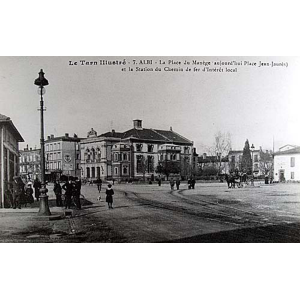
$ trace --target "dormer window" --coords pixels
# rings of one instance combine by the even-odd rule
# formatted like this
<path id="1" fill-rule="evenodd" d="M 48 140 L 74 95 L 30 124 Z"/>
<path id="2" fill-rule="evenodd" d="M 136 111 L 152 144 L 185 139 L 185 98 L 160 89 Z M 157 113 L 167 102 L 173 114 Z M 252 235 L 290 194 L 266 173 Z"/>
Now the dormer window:
<path id="1" fill-rule="evenodd" d="M 148 152 L 153 152 L 154 146 L 155 145 L 149 144 L 148 145 Z"/>

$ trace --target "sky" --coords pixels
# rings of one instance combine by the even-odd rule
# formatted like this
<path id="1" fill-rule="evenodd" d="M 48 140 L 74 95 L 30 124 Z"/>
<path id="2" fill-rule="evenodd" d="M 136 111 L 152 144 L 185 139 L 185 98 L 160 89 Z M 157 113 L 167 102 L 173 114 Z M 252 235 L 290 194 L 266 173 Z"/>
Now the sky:
<path id="1" fill-rule="evenodd" d="M 22 150 L 27 144 L 31 147 L 39 147 L 40 133 L 39 96 L 34 81 L 38 76 L 38 72 L 43 69 L 49 82 L 44 97 L 46 109 L 45 116 L 45 137 L 51 134 L 58 136 L 75 133 L 80 137 L 86 137 L 88 131 L 93 128 L 100 134 L 114 129 L 121 132 L 132 128 L 134 119 L 142 119 L 144 128 L 165 129 L 172 127 L 174 131 L 193 141 L 198 153 L 202 154 L 214 141 L 214 135 L 219 131 L 231 134 L 233 150 L 242 149 L 247 138 L 256 148 L 273 149 L 273 139 L 275 150 L 286 144 L 300 145 L 300 137 L 297 131 L 300 127 L 299 108 L 299 87 L 300 59 L 292 57 L 129 57 L 56 57 L 0 57 L 0 113 L 10 117 L 25 140 L 20 146 Z M 160 59 L 167 62 L 167 67 L 178 68 L 178 65 L 168 65 L 168 60 L 180 61 L 182 65 L 185 60 L 212 61 L 232 61 L 269 62 L 288 62 L 288 67 L 273 67 L 239 66 L 237 72 L 142 72 L 128 72 L 129 62 L 131 67 L 153 67 L 153 65 L 133 65 L 133 59 L 151 59 L 157 63 Z M 123 66 L 72 65 L 68 62 L 111 60 L 123 60 L 127 62 L 126 66 L 127 71 L 121 71 Z"/>

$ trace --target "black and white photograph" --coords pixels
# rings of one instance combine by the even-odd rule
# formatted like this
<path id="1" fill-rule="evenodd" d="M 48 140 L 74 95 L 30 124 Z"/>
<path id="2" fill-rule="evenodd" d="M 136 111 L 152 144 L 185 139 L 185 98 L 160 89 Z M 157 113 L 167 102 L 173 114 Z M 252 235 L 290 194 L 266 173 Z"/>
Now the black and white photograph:
<path id="1" fill-rule="evenodd" d="M 1 201 L 0 242 L 5 243 L 283 243 L 296 243 L 300 241 L 300 141 L 298 132 L 300 125 L 298 114 L 300 57 L 268 56 L 34 56 L 1 56 L 0 61 L 0 135 L 1 139 L 0 158 Z"/>

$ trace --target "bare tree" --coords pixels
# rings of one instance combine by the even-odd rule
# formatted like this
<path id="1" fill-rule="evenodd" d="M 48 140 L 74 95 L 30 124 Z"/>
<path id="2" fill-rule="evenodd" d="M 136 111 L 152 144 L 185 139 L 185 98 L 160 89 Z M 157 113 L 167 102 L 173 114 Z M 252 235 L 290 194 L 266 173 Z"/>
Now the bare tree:
<path id="1" fill-rule="evenodd" d="M 259 167 L 259 169 L 263 175 L 270 175 L 268 174 L 272 173 L 273 167 L 273 161 L 272 152 L 266 151 L 267 152 L 262 152 L 264 151 L 260 150 Z"/>
<path id="2" fill-rule="evenodd" d="M 222 170 L 222 158 L 226 156 L 229 152 L 231 148 L 231 135 L 229 132 L 225 133 L 219 131 L 215 134 L 215 138 L 214 143 L 212 149 L 213 154 L 217 157 L 218 163 L 218 168 L 220 174 Z"/>

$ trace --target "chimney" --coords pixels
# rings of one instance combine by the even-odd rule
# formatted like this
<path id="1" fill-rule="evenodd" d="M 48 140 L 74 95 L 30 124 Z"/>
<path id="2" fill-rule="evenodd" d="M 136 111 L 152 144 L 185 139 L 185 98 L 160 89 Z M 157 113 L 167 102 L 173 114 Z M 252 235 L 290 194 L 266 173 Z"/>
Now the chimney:
<path id="1" fill-rule="evenodd" d="M 170 130 L 172 133 L 173 129 L 172 131 L 172 126 L 170 126 Z"/>
<path id="2" fill-rule="evenodd" d="M 51 139 L 55 138 L 54 137 L 53 133 L 52 135 L 51 133 Z"/>
<path id="3" fill-rule="evenodd" d="M 65 133 L 65 137 L 69 137 L 69 133 Z"/>
<path id="4" fill-rule="evenodd" d="M 50 140 L 50 136 L 46 137 L 49 139 L 47 140 Z"/>
<path id="5" fill-rule="evenodd" d="M 203 159 L 206 159 L 207 155 L 206 153 L 203 153 Z"/>
<path id="6" fill-rule="evenodd" d="M 74 133 L 74 138 L 77 138 L 78 137 L 76 133 Z"/>
<path id="7" fill-rule="evenodd" d="M 142 129 L 142 120 L 138 119 L 134 120 L 133 119 L 133 124 L 135 129 Z"/>
<path id="8" fill-rule="evenodd" d="M 27 143 L 26 148 L 27 151 L 29 148 Z"/>
<path id="9" fill-rule="evenodd" d="M 32 149 L 32 147 L 30 147 L 30 152 Z"/>
<path id="10" fill-rule="evenodd" d="M 115 131 L 116 130 L 112 129 L 112 136 L 115 136 Z"/>

